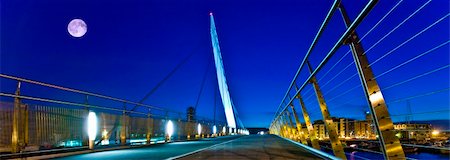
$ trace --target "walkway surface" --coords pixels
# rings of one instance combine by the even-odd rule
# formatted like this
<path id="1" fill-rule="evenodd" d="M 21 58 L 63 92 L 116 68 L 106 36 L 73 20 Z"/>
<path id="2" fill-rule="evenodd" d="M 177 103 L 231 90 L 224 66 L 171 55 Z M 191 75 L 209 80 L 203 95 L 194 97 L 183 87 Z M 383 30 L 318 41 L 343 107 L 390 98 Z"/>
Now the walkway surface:
<path id="1" fill-rule="evenodd" d="M 214 146 L 202 151 L 180 158 L 182 160 L 213 160 L 217 159 L 234 160 L 272 160 L 297 159 L 295 160 L 304 159 L 321 159 L 315 155 L 308 152 L 308 151 L 293 143 L 276 136 L 272 135 L 251 135 L 230 141 Z"/>
<path id="2" fill-rule="evenodd" d="M 121 160 L 130 159 L 182 159 L 184 160 L 199 159 L 203 160 L 208 159 L 231 159 L 235 160 L 244 159 L 248 159 L 252 160 L 257 159 L 319 159 L 315 155 L 310 153 L 306 150 L 295 144 L 279 137 L 272 135 L 252 135 L 248 136 L 230 136 L 215 138 L 211 138 L 197 141 L 183 142 L 176 142 L 167 144 L 153 145 L 146 147 L 108 151 L 98 152 L 58 158 L 61 159 L 77 159 L 123 159 Z"/>

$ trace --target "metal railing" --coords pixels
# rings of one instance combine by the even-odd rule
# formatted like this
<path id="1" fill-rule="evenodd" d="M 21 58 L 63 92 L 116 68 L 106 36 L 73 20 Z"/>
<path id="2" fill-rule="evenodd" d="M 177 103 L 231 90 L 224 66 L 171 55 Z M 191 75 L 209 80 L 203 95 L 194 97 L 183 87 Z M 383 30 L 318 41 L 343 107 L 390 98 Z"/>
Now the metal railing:
<path id="1" fill-rule="evenodd" d="M 0 102 L 0 151 L 4 156 L 8 153 L 17 153 L 24 154 L 42 150 L 53 150 L 58 149 L 84 147 L 88 145 L 87 122 L 87 116 L 90 111 L 96 112 L 98 121 L 97 130 L 95 141 L 96 146 L 134 145 L 139 144 L 148 144 L 172 141 L 194 140 L 195 139 L 225 135 L 230 133 L 224 122 L 220 121 L 215 121 L 199 116 L 192 117 L 195 119 L 188 119 L 186 113 L 175 111 L 122 99 L 84 91 L 26 79 L 3 74 L 0 74 L 0 79 L 17 81 L 18 85 L 16 93 L 5 93 L 4 90 L 0 92 L 2 99 Z M 103 105 L 92 104 L 87 102 L 83 103 L 65 100 L 59 100 L 34 96 L 28 96 L 26 92 L 21 92 L 21 83 L 26 83 L 51 88 L 70 93 L 78 94 L 84 96 L 91 96 L 125 105 L 129 104 L 136 105 L 144 109 L 131 111 L 124 107 L 121 108 L 107 103 Z M 174 132 L 169 136 L 166 130 L 167 121 L 171 121 L 174 125 Z M 217 133 L 213 135 L 213 128 L 214 124 L 217 128 Z M 200 131 L 196 130 L 199 124 L 202 126 Z M 16 134 L 14 130 L 20 131 Z M 7 154 L 10 156 L 15 154 Z M 15 101 L 7 100 L 11 99 Z"/>
<path id="2" fill-rule="evenodd" d="M 356 29 L 368 13 L 367 9 L 372 10 L 376 1 L 370 1 L 348 27 L 332 48 L 319 63 L 308 72 L 308 62 L 312 55 L 311 51 L 317 46 L 318 42 L 324 31 L 323 27 L 329 22 L 335 9 L 342 7 L 340 1 L 334 1 L 332 6 L 304 57 L 279 106 L 270 125 L 270 132 L 305 144 L 314 146 L 314 139 L 318 139 L 322 149 L 327 148 L 337 154 L 332 141 L 325 148 L 323 144 L 331 140 L 332 135 L 326 123 L 336 127 L 338 137 L 344 147 L 346 156 L 361 159 L 373 159 L 362 155 L 347 154 L 348 150 L 378 153 L 380 158 L 390 159 L 394 157 L 405 159 L 413 159 L 418 156 L 409 153 L 419 153 L 424 152 L 436 154 L 450 152 L 448 137 L 450 137 L 449 128 L 443 128 L 421 119 L 432 117 L 449 117 L 448 103 L 443 103 L 437 98 L 448 97 L 450 88 L 439 84 L 427 85 L 443 77 L 448 77 L 448 70 L 450 66 L 448 62 L 427 66 L 422 66 L 420 70 L 414 69 L 413 65 L 420 65 L 419 61 L 429 61 L 430 56 L 448 57 L 448 50 L 444 49 L 449 46 L 450 42 L 449 38 L 421 39 L 426 42 L 418 48 L 410 44 L 414 43 L 417 47 L 417 42 L 420 37 L 441 33 L 449 19 L 450 15 L 447 11 L 431 16 L 424 22 L 411 33 L 403 33 L 404 37 L 396 39 L 402 41 L 391 44 L 392 50 L 387 47 L 380 50 L 382 42 L 399 33 L 401 29 L 412 25 L 416 17 L 438 7 L 440 3 L 434 3 L 428 0 L 418 3 L 414 3 L 400 0 L 395 2 L 385 2 L 381 5 L 390 5 L 391 9 L 374 12 L 384 13 L 376 23 L 368 24 L 368 31 L 360 39 L 352 40 L 351 35 L 356 35 Z M 381 32 L 379 39 L 369 40 L 372 44 L 364 52 L 361 56 L 369 56 L 369 62 L 366 68 L 380 69 L 379 66 L 389 64 L 389 66 L 377 71 L 369 81 L 381 79 L 383 83 L 376 92 L 386 91 L 387 95 L 381 95 L 387 97 L 385 102 L 389 107 L 385 116 L 378 116 L 374 115 L 372 104 L 355 107 L 354 105 L 364 103 L 366 96 L 361 92 L 367 84 L 359 83 L 357 77 L 361 74 L 349 69 L 356 64 L 358 70 L 353 46 L 346 52 L 340 52 L 339 48 L 345 44 L 360 43 L 369 38 L 368 33 Z M 392 119 L 391 126 L 394 126 L 388 134 L 397 139 L 402 148 L 401 153 L 388 155 L 385 146 L 393 139 L 384 139 L 380 133 L 385 126 L 377 124 L 379 119 Z M 427 108 L 435 102 L 428 104 L 416 103 L 418 111 L 411 110 L 409 106 L 410 101 L 426 99 L 432 97 L 439 101 L 440 109 L 435 107 Z M 398 10 L 406 10 L 406 16 L 394 23 L 390 24 L 393 28 L 387 31 L 376 27 L 384 25 L 396 14 L 401 17 Z M 389 61 L 390 57 L 405 51 L 408 46 L 410 51 L 401 58 L 396 57 L 396 61 Z M 345 112 L 353 109 L 358 108 L 362 114 L 353 115 Z M 374 92 L 367 95 L 367 101 L 374 101 L 374 95 L 379 96 Z M 304 115 L 304 119 L 297 115 L 295 108 L 300 104 L 301 110 L 298 115 Z M 397 76 L 399 71 L 412 72 L 406 76 Z M 315 84 L 319 83 L 323 94 L 318 94 Z M 393 95 L 394 90 L 404 90 L 403 94 Z M 329 107 L 323 108 L 320 99 L 324 99 Z M 398 111 L 399 104 L 406 104 L 404 110 Z M 424 128 L 415 128 L 414 124 L 428 126 Z M 400 128 L 400 125 L 412 124 L 405 129 Z M 419 90 L 409 84 L 420 84 Z M 333 118 L 326 119 L 325 111 Z M 292 117 L 296 118 L 300 117 L 299 121 L 292 121 Z M 356 128 L 362 123 L 366 127 Z M 376 55 L 372 52 L 381 52 L 381 55 Z M 350 145 L 357 142 L 363 145 Z M 412 5 L 415 7 L 407 7 L 403 5 Z M 353 57 L 348 55 L 353 53 Z M 413 117 L 417 121 L 412 121 Z M 366 133 L 362 133 L 363 129 Z"/>

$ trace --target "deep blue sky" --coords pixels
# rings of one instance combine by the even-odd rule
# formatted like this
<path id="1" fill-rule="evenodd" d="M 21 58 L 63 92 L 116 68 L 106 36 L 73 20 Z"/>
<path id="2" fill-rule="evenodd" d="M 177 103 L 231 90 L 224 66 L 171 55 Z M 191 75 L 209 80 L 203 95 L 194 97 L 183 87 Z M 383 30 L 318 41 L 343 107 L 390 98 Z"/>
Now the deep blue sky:
<path id="1" fill-rule="evenodd" d="M 195 104 L 203 74 L 209 62 L 213 60 L 209 31 L 209 11 L 214 12 L 225 69 L 233 101 L 245 126 L 250 127 L 267 127 L 313 38 L 332 3 L 332 0 L 314 1 L 206 1 L 78 1 L 44 0 L 40 1 L 18 0 L 2 0 L 0 5 L 1 9 L 1 46 L 0 69 L 1 73 L 131 100 L 138 101 L 175 66 L 191 52 L 195 52 L 194 56 L 144 103 L 182 111 Z M 434 0 L 391 35 L 368 52 L 368 59 L 372 62 L 430 24 L 449 13 L 448 0 Z M 372 66 L 376 75 L 381 73 L 407 60 L 449 40 L 449 17 L 407 44 Z M 382 88 L 449 64 L 449 44 L 379 78 L 379 83 Z M 437 72 L 384 91 L 387 102 L 436 90 L 449 88 L 449 67 Z M 448 110 L 440 113 L 414 116 L 414 120 L 431 119 L 448 119 L 449 94 L 447 90 L 441 93 L 414 99 L 409 102 L 413 113 Z M 423 4 L 426 0 L 403 1 L 395 11 L 369 35 L 362 42 L 367 49 Z M 361 119 L 367 107 L 362 95 L 363 91 L 359 88 L 346 95 L 337 98 L 329 103 L 333 116 L 342 116 Z M 315 67 L 326 52 L 330 50 L 331 46 L 345 29 L 340 16 L 337 11 L 314 52 L 311 61 Z M 198 115 L 212 118 L 214 93 L 217 85 L 213 65 L 210 65 L 208 76 L 198 109 Z M 83 103 L 83 96 L 62 93 L 52 90 L 25 84 L 22 90 L 23 95 L 53 98 Z M 397 2 L 381 1 L 357 30 L 361 37 Z M 84 37 L 76 38 L 69 36 L 66 27 L 73 18 L 81 18 L 87 23 L 88 31 Z M 326 79 L 332 78 L 333 74 L 321 77 L 340 57 L 348 51 L 348 46 L 343 46 L 318 76 L 319 83 L 326 84 Z M 354 73 L 357 69 L 352 65 L 329 84 L 322 87 L 325 93 Z M 324 96 L 330 99 L 352 87 L 359 84 L 358 76 Z M 366 2 L 358 2 L 342 0 L 353 20 Z M 405 114 L 406 100 L 389 104 L 389 109 L 393 115 Z M 314 120 L 321 117 L 317 103 L 313 97 L 305 100 Z M 15 82 L 1 79 L 1 92 L 14 93 Z M 353 59 L 348 56 L 331 72 L 335 74 L 341 70 Z M 99 105 L 118 105 L 94 99 L 90 102 Z M 224 120 L 223 108 L 217 108 L 218 118 Z M 308 97 L 314 92 L 308 92 L 306 87 L 304 97 Z M 404 117 L 393 120 L 401 121 Z"/>

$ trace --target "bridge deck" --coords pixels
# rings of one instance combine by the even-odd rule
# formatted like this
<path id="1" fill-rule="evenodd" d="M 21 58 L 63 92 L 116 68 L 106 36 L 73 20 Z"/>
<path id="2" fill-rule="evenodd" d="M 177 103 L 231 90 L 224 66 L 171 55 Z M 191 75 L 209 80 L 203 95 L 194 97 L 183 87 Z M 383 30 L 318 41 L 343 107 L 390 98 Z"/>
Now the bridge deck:
<path id="1" fill-rule="evenodd" d="M 320 159 L 320 158 L 301 147 L 293 143 L 273 135 L 251 135 L 249 136 L 230 136 L 206 139 L 197 141 L 183 142 L 176 142 L 167 144 L 153 145 L 146 147 L 127 149 L 90 153 L 77 155 L 66 157 L 62 157 L 59 159 L 141 159 L 184 159 L 188 160 L 193 159 L 270 159 Z"/>
<path id="2" fill-rule="evenodd" d="M 304 149 L 299 146 L 288 141 L 273 135 L 250 135 L 216 145 L 204 150 L 181 158 L 179 159 L 186 160 L 199 159 L 203 160 L 212 159 L 234 159 L 232 160 L 248 159 L 252 160 L 257 159 L 322 159 Z"/>

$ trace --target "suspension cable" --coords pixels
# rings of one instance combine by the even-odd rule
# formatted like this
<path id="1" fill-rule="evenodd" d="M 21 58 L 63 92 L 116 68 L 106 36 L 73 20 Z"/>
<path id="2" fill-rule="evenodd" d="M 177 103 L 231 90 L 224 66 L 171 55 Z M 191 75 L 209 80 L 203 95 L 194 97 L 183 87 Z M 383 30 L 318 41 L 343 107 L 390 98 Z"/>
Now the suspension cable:
<path id="1" fill-rule="evenodd" d="M 368 65 L 371 66 L 379 61 L 385 57 L 392 53 L 396 50 L 412 40 L 429 29 L 437 24 L 442 21 L 449 16 L 450 16 L 450 13 L 447 14 L 443 17 L 438 20 L 421 31 L 408 39 L 399 45 L 382 56 L 380 57 L 376 60 L 370 64 Z M 367 51 L 366 52 L 367 54 Z"/>
<path id="2" fill-rule="evenodd" d="M 388 11 L 387 14 L 384 15 L 370 30 L 364 35 L 362 37 L 358 42 L 359 43 L 370 33 L 385 19 L 388 15 L 398 7 L 396 6 L 399 6 L 402 1 L 403 3 L 403 0 L 401 0 L 397 2 L 397 4 Z"/>
<path id="3" fill-rule="evenodd" d="M 412 17 L 417 13 L 420 11 L 427 5 L 432 1 L 430 0 L 429 0 L 425 3 L 411 14 L 405 19 L 395 27 L 389 32 L 386 34 L 379 40 L 368 49 L 362 54 L 364 55 L 374 47 L 380 43 L 382 41 L 396 30 Z"/>
<path id="4" fill-rule="evenodd" d="M 194 108 L 196 110 L 199 103 L 200 98 L 204 87 L 205 82 L 207 78 L 207 74 L 208 74 L 210 70 L 210 66 L 212 61 L 209 61 L 209 62 L 204 73 L 201 84 L 199 92 L 197 96 L 196 102 Z"/>
<path id="5" fill-rule="evenodd" d="M 403 0 L 401 0 L 397 2 L 397 4 L 392 7 L 377 23 L 364 35 L 362 37 L 358 42 L 359 43 L 369 34 L 376 28 L 377 28 L 380 23 L 393 11 L 398 7 Z M 337 65 L 338 64 L 351 52 L 350 48 L 349 51 L 348 51 L 325 73 L 319 80 L 320 81 L 328 75 Z M 308 90 L 303 93 L 308 94 L 311 90 L 311 88 L 308 89 Z M 305 100 L 310 98 L 308 97 L 309 98 L 305 98 Z"/>
<path id="6" fill-rule="evenodd" d="M 195 48 L 182 60 L 170 71 L 167 75 L 152 88 L 139 102 L 140 103 L 142 103 L 150 96 L 171 77 L 173 76 L 176 71 L 192 57 L 200 47 L 200 44 L 199 46 Z M 140 105 L 136 105 L 130 110 L 133 111 Z"/>

